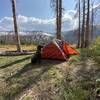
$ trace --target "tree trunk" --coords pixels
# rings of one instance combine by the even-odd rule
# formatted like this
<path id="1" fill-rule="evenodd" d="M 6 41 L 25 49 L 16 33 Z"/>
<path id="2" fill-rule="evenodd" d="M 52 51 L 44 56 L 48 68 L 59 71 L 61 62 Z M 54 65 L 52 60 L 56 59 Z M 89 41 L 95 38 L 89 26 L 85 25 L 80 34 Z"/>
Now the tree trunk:
<path id="1" fill-rule="evenodd" d="M 94 10 L 92 8 L 91 20 L 91 42 L 93 39 L 93 34 L 94 28 L 93 30 L 94 26 L 93 28 L 94 18 Z M 92 2 L 92 6 L 93 8 L 93 4 Z"/>
<path id="2" fill-rule="evenodd" d="M 90 0 L 87 0 L 87 16 L 86 23 L 86 27 L 85 40 L 85 48 L 89 46 L 90 38 L 90 23 L 89 25 L 90 19 Z"/>
<path id="3" fill-rule="evenodd" d="M 20 52 L 21 52 L 21 48 L 20 39 L 18 32 L 17 22 L 16 17 L 16 0 L 12 0 L 12 9 L 13 17 L 14 29 L 15 34 L 16 42 L 17 51 Z"/>
<path id="4" fill-rule="evenodd" d="M 59 26 L 58 30 L 59 28 L 58 35 L 59 39 L 61 39 L 61 33 L 62 21 L 62 0 L 59 0 L 59 25 L 57 26 Z"/>
<path id="5" fill-rule="evenodd" d="M 81 48 L 84 48 L 84 40 L 85 28 L 85 0 L 83 0 L 83 16 L 82 23 L 82 27 L 81 40 Z"/>
<path id="6" fill-rule="evenodd" d="M 80 41 L 81 43 L 80 38 L 80 0 L 78 1 L 79 5 L 78 4 L 79 9 L 78 7 L 79 13 L 79 28 L 78 35 L 78 39 L 77 48 L 81 47 L 80 46 Z"/>
<path id="7" fill-rule="evenodd" d="M 56 1 L 56 37 L 58 40 L 58 18 L 59 20 L 58 14 L 59 16 L 58 5 L 59 1 L 57 0 Z"/>
<path id="8" fill-rule="evenodd" d="M 56 35 L 57 33 L 56 37 L 57 35 L 57 39 L 61 39 L 61 32 L 62 20 L 62 0 L 56 0 L 56 21 L 57 31 Z"/>

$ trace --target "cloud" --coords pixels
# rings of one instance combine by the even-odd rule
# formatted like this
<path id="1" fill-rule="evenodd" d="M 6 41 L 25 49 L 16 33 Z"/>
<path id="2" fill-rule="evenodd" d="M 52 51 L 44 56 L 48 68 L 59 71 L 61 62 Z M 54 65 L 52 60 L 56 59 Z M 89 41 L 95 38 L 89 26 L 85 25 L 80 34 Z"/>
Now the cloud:
<path id="1" fill-rule="evenodd" d="M 18 27 L 19 31 L 24 31 L 22 30 L 27 31 L 27 30 L 29 31 L 36 30 L 41 31 L 39 30 L 44 31 L 51 32 L 55 32 L 56 27 L 55 25 L 56 21 L 55 23 L 55 18 L 49 19 L 41 19 L 33 17 L 29 17 L 20 15 L 17 16 L 18 23 Z M 73 17 L 75 13 L 75 12 L 74 10 L 70 10 L 66 12 L 65 12 L 62 19 L 62 24 L 63 22 L 62 27 L 62 31 L 70 30 L 77 27 L 77 23 L 76 19 L 73 19 Z M 5 17 L 1 19 L 0 22 L 0 31 L 9 31 L 13 30 L 13 21 L 12 17 Z"/>
<path id="2" fill-rule="evenodd" d="M 94 10 L 100 8 L 100 3 L 99 3 L 95 5 L 94 5 L 92 9 Z"/>

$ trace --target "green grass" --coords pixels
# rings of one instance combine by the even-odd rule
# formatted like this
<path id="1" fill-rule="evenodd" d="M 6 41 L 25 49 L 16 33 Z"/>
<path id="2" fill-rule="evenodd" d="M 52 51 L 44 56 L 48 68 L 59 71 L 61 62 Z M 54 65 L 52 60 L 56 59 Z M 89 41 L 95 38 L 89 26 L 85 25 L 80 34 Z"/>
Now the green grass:
<path id="1" fill-rule="evenodd" d="M 19 56 L 1 56 L 0 59 L 0 100 L 14 100 L 18 96 L 24 92 L 31 88 L 31 90 L 37 93 L 37 92 L 41 94 L 41 98 L 45 98 L 45 96 L 49 95 L 50 98 L 48 99 L 57 100 L 85 100 L 85 98 L 87 98 L 89 94 L 89 90 L 87 89 L 86 91 L 86 87 L 90 88 L 89 87 L 91 84 L 89 79 L 88 84 L 86 80 L 80 80 L 80 75 L 83 79 L 85 74 L 87 77 L 85 76 L 86 79 L 90 73 L 93 71 L 94 74 L 94 70 L 89 71 L 89 73 L 84 67 L 84 71 L 80 66 L 78 70 L 75 75 L 71 72 L 78 66 L 77 63 L 74 65 L 73 61 L 71 66 L 68 62 L 64 62 L 51 60 L 45 60 L 40 64 L 41 65 L 37 64 L 34 65 L 30 63 L 30 59 L 32 55 L 23 55 Z M 30 93 L 26 95 L 23 100 L 32 100 L 33 98 L 33 97 Z M 77 61 L 81 61 L 80 60 L 79 56 L 75 55 L 76 56 L 71 56 L 70 59 L 73 59 Z M 72 84 L 77 80 L 75 79 L 78 79 L 76 83 Z M 76 75 L 80 73 L 79 72 L 83 74 L 78 75 Z M 91 76 L 92 78 L 94 77 L 92 76 Z M 86 73 L 83 73 L 84 72 Z M 36 89 L 38 90 L 35 90 Z"/>
<path id="2" fill-rule="evenodd" d="M 16 75 L 17 75 L 17 73 L 21 74 L 20 71 L 21 70 L 28 64 L 30 63 L 30 57 L 32 56 L 29 55 L 25 56 L 15 56 L 9 57 L 11 56 L 5 57 L 0 57 L 0 81 L 1 79 L 0 86 L 0 90 L 1 98 L 5 99 L 8 98 L 8 100 L 10 100 L 10 96 L 11 97 L 19 92 L 20 90 L 23 86 L 24 81 L 22 84 L 17 82 L 19 81 L 18 80 L 20 80 L 22 81 L 19 82 L 21 82 L 25 79 L 24 78 L 22 79 L 22 77 L 21 77 L 17 80 L 17 77 L 14 78 L 11 76 Z M 25 70 L 21 71 L 24 72 L 24 71 Z M 11 79 L 9 78 L 12 77 Z M 7 80 L 8 79 L 10 80 Z"/>
<path id="3" fill-rule="evenodd" d="M 64 100 L 85 100 L 87 98 L 88 94 L 88 92 L 79 87 L 75 87 L 71 88 L 65 91 L 64 94 Z"/>
<path id="4" fill-rule="evenodd" d="M 0 59 L 0 81 L 1 79 L 0 84 L 0 100 L 12 100 L 18 95 L 21 93 L 23 93 L 23 91 L 32 85 L 36 85 L 38 81 L 43 80 L 45 80 L 49 82 L 51 79 L 51 84 L 52 84 L 56 85 L 55 84 L 59 85 L 61 83 L 62 79 L 63 78 L 64 78 L 58 68 L 56 68 L 56 64 L 57 65 L 61 63 L 60 61 L 43 61 L 41 65 L 35 64 L 37 65 L 34 65 L 30 64 L 30 61 L 31 55 L 27 55 L 23 56 L 3 56 L 5 57 L 1 56 Z M 42 91 L 41 89 L 45 88 L 46 87 L 42 87 L 40 90 Z M 55 67 L 53 67 L 54 65 Z"/>
<path id="5" fill-rule="evenodd" d="M 84 59 L 93 59 L 96 63 L 100 64 L 100 37 L 97 37 L 97 38 L 93 43 L 92 42 L 88 48 L 81 49 L 81 58 Z"/>

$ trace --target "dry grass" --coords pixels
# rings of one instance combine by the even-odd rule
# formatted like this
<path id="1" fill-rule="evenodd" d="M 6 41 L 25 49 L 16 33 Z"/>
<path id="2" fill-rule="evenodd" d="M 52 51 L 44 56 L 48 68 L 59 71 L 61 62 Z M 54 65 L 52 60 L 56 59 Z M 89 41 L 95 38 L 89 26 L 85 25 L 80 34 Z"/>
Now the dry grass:
<path id="1" fill-rule="evenodd" d="M 48 95 L 50 96 L 48 97 L 52 97 L 52 95 L 56 97 L 57 96 L 59 92 L 57 92 L 59 89 L 61 83 L 64 77 L 64 72 L 66 72 L 67 63 L 65 62 L 58 61 L 54 61 L 50 60 L 50 61 L 43 60 L 41 64 L 37 65 L 39 64 L 32 65 L 34 64 L 30 64 L 30 61 L 31 55 L 27 55 L 23 56 L 5 57 L 0 57 L 0 100 L 13 100 L 15 99 L 17 95 L 22 94 L 21 97 L 23 96 L 23 92 L 25 92 L 27 97 L 30 97 L 28 89 L 30 90 L 31 87 L 32 91 L 32 96 L 37 95 L 39 96 L 35 98 L 41 97 L 39 98 L 48 98 L 47 94 Z M 36 88 L 36 90 L 33 89 Z M 16 100 L 18 100 L 17 98 Z M 47 100 L 49 99 L 45 99 Z M 63 68 L 65 69 L 62 69 Z"/>
<path id="2" fill-rule="evenodd" d="M 52 60 L 42 60 L 41 64 L 32 64 L 30 63 L 30 59 L 32 55 L 24 55 L 22 56 L 1 56 L 0 59 L 0 100 L 44 100 L 95 100 L 93 94 L 94 92 L 95 94 L 94 88 L 95 83 L 94 85 L 95 80 L 99 78 L 100 74 L 100 67 L 97 67 L 97 66 L 94 61 L 93 63 L 91 60 L 75 63 L 77 64 L 71 64 L 67 62 L 64 62 Z M 74 59 L 77 59 L 73 57 L 71 57 Z M 90 99 L 87 98 L 90 97 Z"/>
<path id="3" fill-rule="evenodd" d="M 0 45 L 0 51 L 16 51 L 16 45 Z M 36 45 L 21 45 L 22 50 L 30 50 L 28 51 L 32 50 L 36 50 Z"/>

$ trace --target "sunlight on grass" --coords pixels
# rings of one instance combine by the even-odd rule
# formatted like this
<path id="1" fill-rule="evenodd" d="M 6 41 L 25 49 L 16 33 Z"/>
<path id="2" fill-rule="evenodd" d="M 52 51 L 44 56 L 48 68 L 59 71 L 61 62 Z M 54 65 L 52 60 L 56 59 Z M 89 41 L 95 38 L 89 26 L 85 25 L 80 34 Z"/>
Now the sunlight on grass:
<path id="1" fill-rule="evenodd" d="M 0 45 L 0 51 L 16 51 L 16 45 Z M 30 50 L 28 51 L 32 50 L 36 50 L 36 45 L 21 45 L 22 50 Z"/>

